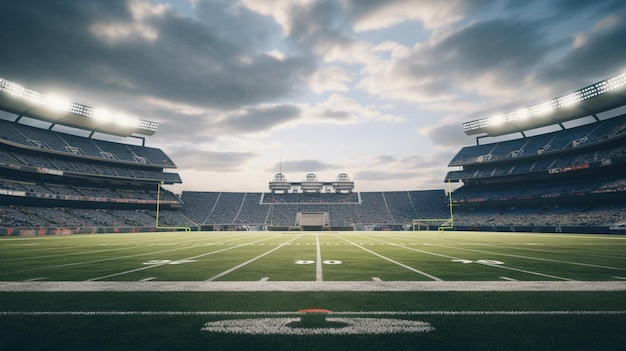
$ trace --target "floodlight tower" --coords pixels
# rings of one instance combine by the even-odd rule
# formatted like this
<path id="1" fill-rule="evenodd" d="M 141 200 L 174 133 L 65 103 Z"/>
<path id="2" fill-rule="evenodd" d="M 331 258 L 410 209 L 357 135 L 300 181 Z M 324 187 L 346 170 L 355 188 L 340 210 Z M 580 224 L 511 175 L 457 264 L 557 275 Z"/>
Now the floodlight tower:
<path id="1" fill-rule="evenodd" d="M 354 187 L 354 181 L 345 173 L 340 173 L 336 178 L 335 182 L 332 185 L 332 186 L 336 193 L 345 192 L 351 193 L 353 191 Z"/>
<path id="2" fill-rule="evenodd" d="M 318 180 L 316 175 L 313 173 L 308 173 L 305 178 L 301 185 L 301 188 L 303 192 L 319 192 L 321 191 L 323 187 L 323 183 Z"/>
<path id="3" fill-rule="evenodd" d="M 286 177 L 281 173 L 276 173 L 272 181 L 269 182 L 269 186 L 270 190 L 274 193 L 280 192 L 281 193 L 285 193 L 289 190 L 290 190 L 292 186 L 291 183 L 287 182 Z"/>

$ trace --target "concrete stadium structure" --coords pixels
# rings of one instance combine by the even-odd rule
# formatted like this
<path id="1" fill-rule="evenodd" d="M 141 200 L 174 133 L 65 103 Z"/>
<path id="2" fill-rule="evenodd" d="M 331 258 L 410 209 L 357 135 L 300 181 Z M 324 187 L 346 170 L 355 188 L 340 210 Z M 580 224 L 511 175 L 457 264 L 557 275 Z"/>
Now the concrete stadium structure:
<path id="1" fill-rule="evenodd" d="M 182 183 L 175 164 L 162 150 L 145 146 L 145 138 L 156 132 L 156 123 L 119 115 L 103 114 L 85 105 L 60 101 L 0 78 L 0 108 L 15 116 L 0 120 L 0 235 L 37 235 L 81 233 L 155 231 L 163 227 L 188 227 L 194 230 L 411 230 L 413 219 L 444 218 L 450 216 L 450 197 L 454 211 L 454 230 L 477 230 L 561 232 L 623 232 L 626 224 L 625 192 L 626 188 L 626 115 L 620 109 L 626 105 L 626 79 L 623 74 L 556 99 L 502 115 L 467 122 L 463 126 L 467 135 L 477 135 L 476 144 L 462 148 L 447 165 L 453 168 L 443 181 L 463 183 L 451 196 L 443 189 L 375 192 L 355 192 L 354 183 L 346 173 L 340 173 L 334 181 L 320 181 L 310 172 L 302 182 L 290 182 L 279 172 L 269 184 L 269 192 L 248 192 L 185 191 L 179 196 L 163 189 L 160 185 Z M 128 143 L 106 141 L 107 135 L 128 137 Z M 49 124 L 46 128 L 30 126 L 32 118 Z M 82 133 L 55 130 L 61 125 L 71 127 Z M 540 133 L 538 128 L 556 126 L 556 130 Z M 490 141 L 503 136 L 505 141 Z M 106 137 L 97 139 L 95 132 Z"/>

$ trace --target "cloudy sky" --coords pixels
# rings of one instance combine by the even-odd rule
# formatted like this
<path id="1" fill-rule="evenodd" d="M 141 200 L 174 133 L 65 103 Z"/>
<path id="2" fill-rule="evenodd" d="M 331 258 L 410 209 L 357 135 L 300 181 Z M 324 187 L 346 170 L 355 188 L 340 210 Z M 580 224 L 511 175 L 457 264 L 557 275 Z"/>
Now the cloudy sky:
<path id="1" fill-rule="evenodd" d="M 515 0 L 503 1 L 475 0 L 85 0 L 0 0 L 0 77 L 50 95 L 62 96 L 72 101 L 159 122 L 159 131 L 147 140 L 147 145 L 163 149 L 176 163 L 184 184 L 170 190 L 245 191 L 268 191 L 268 182 L 281 170 L 290 181 L 301 181 L 308 172 L 330 181 L 343 171 L 354 179 L 357 191 L 442 189 L 448 163 L 461 147 L 474 144 L 476 139 L 463 135 L 461 122 L 542 102 L 626 71 L 626 3 L 622 0 Z"/>

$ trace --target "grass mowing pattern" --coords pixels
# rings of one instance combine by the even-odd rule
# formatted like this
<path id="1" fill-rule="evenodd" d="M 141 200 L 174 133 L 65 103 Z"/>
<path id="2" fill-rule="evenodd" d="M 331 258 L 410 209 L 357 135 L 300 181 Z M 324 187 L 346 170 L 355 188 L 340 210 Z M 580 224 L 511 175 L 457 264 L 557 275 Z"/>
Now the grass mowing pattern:
<path id="1" fill-rule="evenodd" d="M 364 292 L 339 291 L 259 292 L 0 292 L 0 349 L 172 349 L 255 350 L 332 349 L 356 350 L 371 349 L 415 350 L 500 349 L 516 350 L 539 349 L 565 350 L 598 349 L 622 349 L 626 341 L 623 331 L 626 320 L 626 292 L 622 289 L 617 291 L 421 292 L 402 291 Z M 0 281 L 80 281 L 109 276 L 98 280 L 137 281 L 148 278 L 158 281 L 203 281 L 227 272 L 217 281 L 257 281 L 268 277 L 268 285 L 273 281 L 316 281 L 317 240 L 322 260 L 330 263 L 320 265 L 324 282 L 371 281 L 374 276 L 384 281 L 434 281 L 416 270 L 446 281 L 502 281 L 506 278 L 527 281 L 551 280 L 622 281 L 626 270 L 625 236 L 468 233 L 358 233 L 309 233 L 169 233 L 19 238 L 0 238 Z M 294 316 L 303 308 L 326 308 L 338 317 L 393 318 L 428 322 L 436 329 L 432 332 L 383 335 L 237 335 L 201 332 L 204 323 L 229 319 L 274 318 L 279 313 Z M 295 261 L 314 262 L 299 265 Z"/>

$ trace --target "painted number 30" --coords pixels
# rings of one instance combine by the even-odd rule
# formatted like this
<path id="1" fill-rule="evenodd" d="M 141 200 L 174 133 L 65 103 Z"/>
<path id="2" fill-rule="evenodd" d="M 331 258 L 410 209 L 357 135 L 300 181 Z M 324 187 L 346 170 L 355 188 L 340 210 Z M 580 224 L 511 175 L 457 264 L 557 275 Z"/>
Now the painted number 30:
<path id="1" fill-rule="evenodd" d="M 297 264 L 307 265 L 308 264 L 313 264 L 316 262 L 313 260 L 294 260 L 294 263 Z M 324 264 L 333 265 L 343 264 L 342 263 L 342 261 L 338 260 L 325 260 L 321 262 Z"/>

